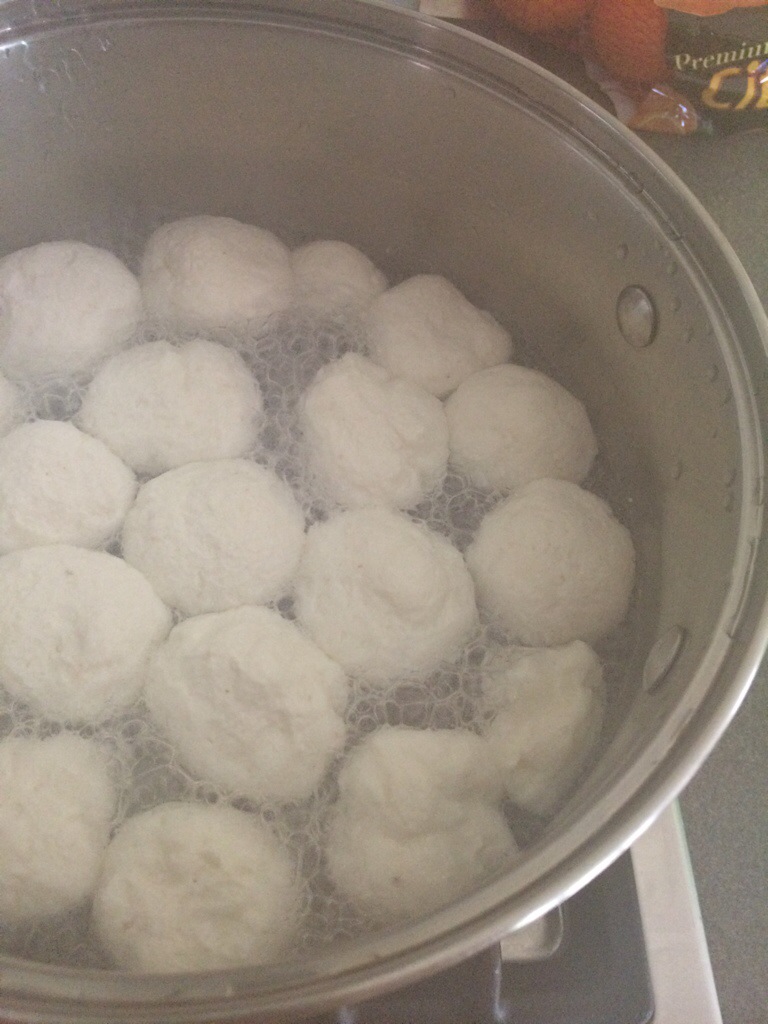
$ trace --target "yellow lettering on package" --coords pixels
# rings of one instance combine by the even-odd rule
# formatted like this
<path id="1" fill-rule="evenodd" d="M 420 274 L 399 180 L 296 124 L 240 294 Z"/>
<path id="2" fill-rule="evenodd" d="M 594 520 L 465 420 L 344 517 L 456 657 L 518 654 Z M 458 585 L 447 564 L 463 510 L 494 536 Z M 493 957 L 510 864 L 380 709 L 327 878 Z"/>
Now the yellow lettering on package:
<path id="1" fill-rule="evenodd" d="M 721 101 L 716 98 L 725 79 L 742 74 L 742 69 L 737 67 L 729 67 L 717 72 L 712 76 L 709 86 L 702 93 L 702 102 L 711 109 L 722 110 L 727 110 L 731 109 L 731 103 Z"/>

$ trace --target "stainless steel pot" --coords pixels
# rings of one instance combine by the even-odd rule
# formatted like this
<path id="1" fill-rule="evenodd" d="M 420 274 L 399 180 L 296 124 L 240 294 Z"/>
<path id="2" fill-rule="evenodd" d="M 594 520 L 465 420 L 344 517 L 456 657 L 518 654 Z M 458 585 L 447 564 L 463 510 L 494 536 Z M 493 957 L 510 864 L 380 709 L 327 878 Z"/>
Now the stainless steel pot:
<path id="1" fill-rule="evenodd" d="M 627 509 L 641 559 L 630 649 L 615 685 L 611 717 L 600 758 L 579 789 L 512 871 L 426 921 L 271 967 L 177 977 L 140 977 L 0 960 L 0 1014 L 12 1021 L 177 1022 L 244 1019 L 275 1022 L 372 995 L 464 958 L 567 897 L 618 856 L 690 779 L 737 709 L 766 646 L 767 545 L 761 536 L 764 468 L 762 433 L 768 418 L 768 326 L 747 278 L 720 233 L 682 185 L 642 144 L 597 107 L 543 71 L 459 30 L 384 7 L 347 0 L 202 0 L 196 2 L 81 0 L 0 2 L 0 250 L 5 252 L 46 239 L 73 237 L 108 246 L 132 262 L 148 232 L 161 220 L 197 211 L 230 215 L 268 227 L 292 244 L 314 237 L 343 238 L 361 247 L 393 278 L 438 270 L 527 339 L 545 365 L 587 403 L 618 491 L 633 496 Z"/>

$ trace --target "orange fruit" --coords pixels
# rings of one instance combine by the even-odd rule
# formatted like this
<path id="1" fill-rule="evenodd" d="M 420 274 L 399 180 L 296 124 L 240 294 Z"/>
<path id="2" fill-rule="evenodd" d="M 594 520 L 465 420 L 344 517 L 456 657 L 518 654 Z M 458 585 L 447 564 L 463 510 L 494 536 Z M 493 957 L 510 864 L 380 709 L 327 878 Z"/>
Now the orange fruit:
<path id="1" fill-rule="evenodd" d="M 592 4 L 592 0 L 491 0 L 492 4 L 511 25 L 520 30 L 533 34 L 546 34 L 558 32 L 572 32 L 579 28 Z"/>
<path id="2" fill-rule="evenodd" d="M 667 74 L 665 55 L 665 43 L 668 25 L 668 14 L 652 0 L 596 0 L 589 14 L 588 29 L 595 57 L 605 70 L 618 79 L 640 83 L 662 82 Z"/>

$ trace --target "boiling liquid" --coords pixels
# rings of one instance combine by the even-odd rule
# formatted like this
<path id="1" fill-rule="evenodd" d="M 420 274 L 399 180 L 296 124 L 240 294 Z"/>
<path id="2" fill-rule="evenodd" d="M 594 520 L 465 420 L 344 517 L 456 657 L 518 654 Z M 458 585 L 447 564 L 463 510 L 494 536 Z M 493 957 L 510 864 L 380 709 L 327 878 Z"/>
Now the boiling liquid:
<path id="1" fill-rule="evenodd" d="M 307 886 L 306 926 L 298 953 L 366 929 L 365 923 L 334 892 L 324 875 L 322 860 L 324 821 L 336 794 L 333 770 L 312 800 L 296 805 L 256 805 L 230 796 L 187 772 L 140 704 L 114 721 L 77 731 L 104 744 L 111 756 L 120 793 L 115 829 L 128 816 L 170 800 L 224 802 L 262 817 L 294 851 Z M 291 485 L 310 525 L 335 511 L 316 496 L 302 453 L 296 413 L 299 398 L 322 366 L 348 352 L 364 352 L 363 330 L 354 316 L 327 318 L 294 311 L 282 315 L 257 334 L 225 332 L 206 336 L 240 351 L 262 389 L 267 425 L 251 458 L 273 469 Z M 487 652 L 502 640 L 486 625 L 455 662 L 427 677 L 372 691 L 353 680 L 347 713 L 348 748 L 369 732 L 385 724 L 430 728 L 481 727 L 480 679 Z M 110 967 L 89 928 L 88 906 L 58 917 L 11 927 L 0 925 L 0 952 L 40 961 L 84 967 Z M 485 514 L 502 495 L 480 491 L 450 469 L 441 490 L 409 513 L 449 539 L 463 552 Z M 72 380 L 49 381 L 28 395 L 34 416 L 69 420 L 76 412 L 85 388 Z M 32 717 L 21 704 L 9 702 L 0 689 L 0 734 L 46 735 L 60 729 Z M 604 466 L 598 464 L 587 486 L 608 499 L 623 521 L 631 520 L 631 504 Z M 631 620 L 604 648 L 608 695 L 618 687 L 622 663 L 632 635 Z M 509 820 L 519 844 L 524 845 L 542 833 L 546 823 L 509 808 Z M 163 338 L 180 343 L 195 335 L 172 337 L 148 324 L 135 343 Z M 289 620 L 294 614 L 288 598 L 278 608 Z M 108 549 L 119 556 L 119 544 Z"/>

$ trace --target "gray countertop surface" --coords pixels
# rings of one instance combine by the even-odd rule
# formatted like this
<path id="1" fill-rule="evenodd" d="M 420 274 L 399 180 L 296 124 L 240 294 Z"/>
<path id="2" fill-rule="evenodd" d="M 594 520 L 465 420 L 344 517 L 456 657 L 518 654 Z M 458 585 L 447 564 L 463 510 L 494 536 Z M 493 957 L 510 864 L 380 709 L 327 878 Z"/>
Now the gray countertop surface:
<path id="1" fill-rule="evenodd" d="M 724 1024 L 768 1024 L 768 663 L 764 663 L 747 697 L 721 741 L 681 797 L 681 805 Z M 768 310 L 768 130 L 727 137 L 677 139 L 645 136 L 657 153 L 673 168 L 708 210 L 730 242 L 750 276 L 764 305 Z"/>

